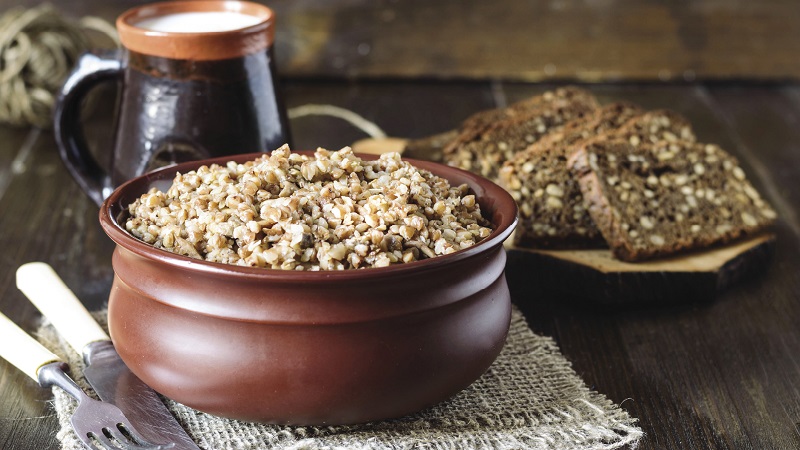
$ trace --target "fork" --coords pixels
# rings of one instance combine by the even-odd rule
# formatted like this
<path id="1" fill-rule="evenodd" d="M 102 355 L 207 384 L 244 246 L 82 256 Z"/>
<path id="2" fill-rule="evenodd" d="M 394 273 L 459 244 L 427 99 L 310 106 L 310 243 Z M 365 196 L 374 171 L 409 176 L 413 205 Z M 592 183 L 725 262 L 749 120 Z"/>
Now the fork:
<path id="1" fill-rule="evenodd" d="M 120 410 L 116 406 L 90 398 L 66 373 L 68 365 L 31 337 L 4 315 L 0 313 L 0 355 L 37 382 L 43 387 L 58 386 L 77 401 L 78 405 L 71 418 L 71 423 L 78 437 L 88 449 L 95 450 L 104 448 L 112 450 L 158 450 L 171 448 L 174 444 L 161 445 L 148 442 L 137 432 Z"/>

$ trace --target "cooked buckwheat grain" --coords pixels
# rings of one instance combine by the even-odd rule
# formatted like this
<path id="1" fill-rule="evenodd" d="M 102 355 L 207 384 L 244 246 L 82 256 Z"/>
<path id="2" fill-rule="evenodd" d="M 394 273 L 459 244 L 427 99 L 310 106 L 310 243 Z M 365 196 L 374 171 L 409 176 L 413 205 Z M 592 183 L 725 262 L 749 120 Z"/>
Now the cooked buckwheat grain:
<path id="1" fill-rule="evenodd" d="M 167 193 L 152 189 L 130 205 L 126 228 L 132 235 L 156 247 L 190 257 L 223 263 L 288 270 L 334 270 L 385 266 L 443 255 L 474 245 L 491 233 L 490 224 L 481 216 L 480 207 L 466 185 L 451 187 L 448 181 L 403 161 L 397 153 L 384 154 L 376 161 L 362 160 L 347 147 L 335 152 L 318 149 L 312 157 L 291 153 L 287 145 L 244 165 L 230 162 L 225 165 L 202 166 L 195 171 L 177 175 Z"/>

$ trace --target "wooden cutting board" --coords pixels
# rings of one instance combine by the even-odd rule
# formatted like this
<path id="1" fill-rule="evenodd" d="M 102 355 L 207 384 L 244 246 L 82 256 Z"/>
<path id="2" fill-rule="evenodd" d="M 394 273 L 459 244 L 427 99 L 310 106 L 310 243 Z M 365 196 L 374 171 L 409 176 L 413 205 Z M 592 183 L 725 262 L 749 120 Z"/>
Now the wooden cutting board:
<path id="1" fill-rule="evenodd" d="M 718 293 L 746 277 L 757 273 L 766 267 L 774 250 L 775 234 L 766 233 L 714 248 L 646 262 L 630 263 L 615 259 L 609 249 L 543 250 L 517 247 L 506 241 L 509 259 L 508 269 L 515 275 L 552 294 L 574 296 L 604 304 L 672 304 L 713 300 Z M 437 159 L 439 149 L 434 145 L 425 153 L 426 146 L 408 145 L 411 141 L 399 138 L 363 139 L 353 144 L 353 150 L 360 153 L 380 154 L 395 151 L 417 159 Z M 436 139 L 426 139 L 427 143 L 437 143 Z M 413 152 L 404 151 L 408 146 Z"/>
<path id="2" fill-rule="evenodd" d="M 766 268 L 774 250 L 775 236 L 770 232 L 750 238 L 708 250 L 644 262 L 630 263 L 615 259 L 609 249 L 565 250 L 536 250 L 508 246 L 509 264 L 517 275 L 525 276 L 552 293 L 577 296 L 606 304 L 675 304 L 691 302 L 713 301 L 718 293 L 744 278 L 758 273 Z"/>

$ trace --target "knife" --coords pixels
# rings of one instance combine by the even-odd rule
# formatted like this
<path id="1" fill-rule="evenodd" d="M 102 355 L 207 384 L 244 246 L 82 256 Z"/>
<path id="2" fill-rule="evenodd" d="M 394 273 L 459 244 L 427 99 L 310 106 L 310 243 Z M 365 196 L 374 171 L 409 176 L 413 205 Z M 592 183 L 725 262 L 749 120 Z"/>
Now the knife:
<path id="1" fill-rule="evenodd" d="M 84 371 L 85 378 L 103 401 L 116 405 L 141 433 L 144 438 L 152 442 L 174 442 L 173 450 L 201 450 L 172 415 L 155 392 L 131 372 L 119 356 L 108 336 L 73 293 L 63 282 L 52 268 L 47 263 L 35 262 L 22 265 L 16 272 L 17 286 L 53 325 L 75 351 L 82 355 L 87 367 Z"/>

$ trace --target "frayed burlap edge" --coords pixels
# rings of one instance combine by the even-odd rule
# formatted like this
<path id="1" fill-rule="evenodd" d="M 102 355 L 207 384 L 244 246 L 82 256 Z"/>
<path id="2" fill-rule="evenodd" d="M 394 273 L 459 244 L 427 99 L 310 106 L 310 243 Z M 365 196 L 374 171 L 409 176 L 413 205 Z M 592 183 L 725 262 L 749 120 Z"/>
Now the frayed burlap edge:
<path id="1" fill-rule="evenodd" d="M 314 427 L 296 427 L 248 423 L 211 416 L 166 399 L 165 403 L 201 448 L 219 450 L 282 449 L 293 450 L 408 450 L 415 449 L 438 450 L 475 449 L 516 450 L 520 449 L 609 450 L 625 447 L 635 449 L 643 434 L 636 420 L 601 394 L 590 390 L 576 374 L 551 338 L 537 335 L 531 331 L 521 313 L 515 307 L 508 339 L 501 354 L 489 370 L 471 386 L 447 401 L 419 413 L 398 419 L 352 426 Z M 82 445 L 72 430 L 69 419 L 74 409 L 74 402 L 58 388 L 54 388 L 54 406 L 61 426 L 57 436 L 64 450 L 83 449 Z M 39 340 L 70 364 L 71 373 L 80 386 L 89 388 L 82 375 L 83 363 L 47 323 L 38 332 Z M 94 316 L 105 327 L 106 311 L 98 311 Z"/>

